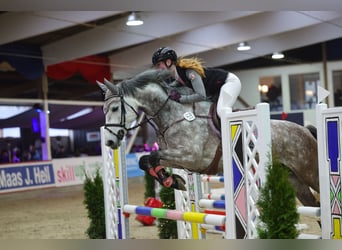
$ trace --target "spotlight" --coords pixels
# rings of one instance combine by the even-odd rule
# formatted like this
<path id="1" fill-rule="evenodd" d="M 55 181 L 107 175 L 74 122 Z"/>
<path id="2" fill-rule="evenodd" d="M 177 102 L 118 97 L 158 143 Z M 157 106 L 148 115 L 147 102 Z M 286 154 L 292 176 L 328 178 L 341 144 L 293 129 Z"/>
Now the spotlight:
<path id="1" fill-rule="evenodd" d="M 144 23 L 138 16 L 135 12 L 132 12 L 128 17 L 126 24 L 128 26 L 138 26 L 143 24 Z"/>
<path id="2" fill-rule="evenodd" d="M 238 51 L 247 51 L 251 49 L 251 46 L 246 42 L 240 42 L 237 48 Z"/>
<path id="3" fill-rule="evenodd" d="M 274 52 L 272 56 L 272 59 L 280 59 L 284 58 L 284 54 L 283 53 L 275 52 Z"/>

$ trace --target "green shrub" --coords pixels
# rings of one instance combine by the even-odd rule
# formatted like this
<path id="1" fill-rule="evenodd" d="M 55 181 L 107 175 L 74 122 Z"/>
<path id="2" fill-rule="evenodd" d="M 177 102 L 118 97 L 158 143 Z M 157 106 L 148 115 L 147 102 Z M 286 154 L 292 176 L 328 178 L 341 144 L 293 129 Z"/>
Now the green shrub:
<path id="1" fill-rule="evenodd" d="M 104 196 L 103 181 L 98 169 L 94 178 L 94 179 L 86 175 L 86 178 L 84 184 L 84 203 L 88 211 L 87 215 L 90 220 L 90 224 L 88 230 L 87 228 L 86 233 L 90 239 L 105 239 L 106 237 L 105 215 L 104 202 Z"/>
<path id="2" fill-rule="evenodd" d="M 177 227 L 177 221 L 174 220 L 164 219 L 159 218 L 158 220 L 159 238 L 162 239 L 176 239 L 178 238 Z M 163 208 L 168 209 L 175 209 L 174 189 L 162 187 L 159 193 L 161 201 L 163 202 Z"/>
<path id="3" fill-rule="evenodd" d="M 149 197 L 156 197 L 155 186 L 155 178 L 145 172 L 144 178 L 145 180 L 145 188 L 144 197 L 145 199 Z"/>
<path id="4" fill-rule="evenodd" d="M 295 239 L 298 237 L 299 233 L 295 226 L 299 220 L 299 214 L 297 213 L 296 202 L 296 196 L 295 191 L 288 178 L 289 174 L 288 170 L 282 164 L 275 160 L 272 165 L 269 164 L 266 169 L 266 181 L 264 186 L 260 191 L 260 195 L 257 202 L 260 212 L 260 223 L 257 227 L 259 238 L 264 239 Z"/>

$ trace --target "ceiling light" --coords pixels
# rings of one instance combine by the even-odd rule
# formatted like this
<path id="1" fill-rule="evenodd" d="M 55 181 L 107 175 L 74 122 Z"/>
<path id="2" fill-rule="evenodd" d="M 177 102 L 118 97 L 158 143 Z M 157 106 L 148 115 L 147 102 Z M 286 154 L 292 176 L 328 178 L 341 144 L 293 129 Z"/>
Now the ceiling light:
<path id="1" fill-rule="evenodd" d="M 27 111 L 31 109 L 33 107 L 29 106 L 12 106 L 0 105 L 0 119 L 8 119 L 15 116 Z"/>
<path id="2" fill-rule="evenodd" d="M 284 54 L 283 53 L 275 52 L 274 54 L 273 52 L 272 59 L 280 59 L 284 58 Z"/>
<path id="3" fill-rule="evenodd" d="M 238 51 L 246 51 L 251 49 L 251 46 L 246 42 L 240 42 L 237 48 Z"/>
<path id="4" fill-rule="evenodd" d="M 83 109 L 73 114 L 68 116 L 65 118 L 60 119 L 61 122 L 63 122 L 67 120 L 71 120 L 85 115 L 91 113 L 93 110 L 93 108 L 87 108 Z"/>
<path id="5" fill-rule="evenodd" d="M 144 22 L 139 18 L 135 12 L 132 12 L 128 17 L 126 24 L 128 26 L 138 26 L 143 24 Z"/>

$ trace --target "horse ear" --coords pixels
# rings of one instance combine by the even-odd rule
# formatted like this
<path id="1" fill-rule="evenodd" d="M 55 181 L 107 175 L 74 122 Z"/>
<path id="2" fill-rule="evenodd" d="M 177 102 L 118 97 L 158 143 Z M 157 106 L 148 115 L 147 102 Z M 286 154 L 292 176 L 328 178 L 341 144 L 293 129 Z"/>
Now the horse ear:
<path id="1" fill-rule="evenodd" d="M 118 87 L 113 84 L 113 83 L 106 79 L 104 79 L 104 85 L 114 94 L 118 93 Z"/>
<path id="2" fill-rule="evenodd" d="M 106 87 L 107 86 L 102 83 L 96 80 L 96 81 L 98 85 L 104 93 L 109 89 Z"/>

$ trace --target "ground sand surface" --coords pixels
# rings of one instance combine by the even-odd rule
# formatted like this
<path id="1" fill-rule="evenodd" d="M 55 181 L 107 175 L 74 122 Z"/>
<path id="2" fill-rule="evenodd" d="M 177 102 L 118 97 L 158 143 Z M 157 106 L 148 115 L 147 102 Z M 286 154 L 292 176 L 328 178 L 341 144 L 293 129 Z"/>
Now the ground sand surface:
<path id="1" fill-rule="evenodd" d="M 51 188 L 18 192 L 14 193 L 0 194 L 0 220 L 1 224 L 0 231 L 0 239 L 87 239 L 86 231 L 89 226 L 89 221 L 84 203 L 84 193 L 82 184 L 76 186 L 57 188 Z M 134 219 L 134 214 L 130 220 L 130 237 L 134 239 L 158 239 L 158 230 L 157 226 L 144 226 Z M 144 199 L 144 181 L 142 177 L 129 179 L 129 204 L 143 205 Z M 302 216 L 300 222 L 307 224 L 309 228 L 302 233 L 308 233 L 319 234 L 320 230 L 315 220 L 311 218 Z M 221 239 L 223 235 L 219 234 L 210 233 L 206 235 L 208 239 Z"/>

